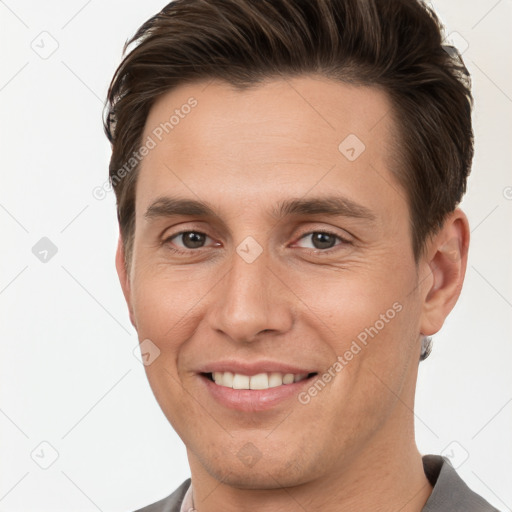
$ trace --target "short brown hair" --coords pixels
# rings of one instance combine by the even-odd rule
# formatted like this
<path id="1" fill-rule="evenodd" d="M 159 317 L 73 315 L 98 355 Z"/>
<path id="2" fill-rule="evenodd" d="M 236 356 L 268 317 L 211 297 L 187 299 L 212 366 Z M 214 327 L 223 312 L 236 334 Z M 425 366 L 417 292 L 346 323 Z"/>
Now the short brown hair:
<path id="1" fill-rule="evenodd" d="M 272 78 L 310 74 L 319 74 L 341 82 L 379 87 L 387 93 L 393 105 L 400 165 L 392 171 L 406 192 L 409 208 L 413 252 L 417 263 L 429 236 L 437 232 L 447 215 L 455 209 L 464 194 L 473 156 L 472 103 L 469 74 L 459 54 L 453 47 L 443 44 L 443 29 L 435 13 L 420 0 L 175 0 L 143 24 L 125 45 L 123 54 L 133 42 L 136 47 L 124 57 L 111 82 L 105 108 L 104 129 L 113 147 L 108 176 L 116 194 L 118 219 L 127 262 L 130 263 L 135 225 L 135 194 L 138 164 L 129 172 L 119 172 L 140 146 L 147 116 L 157 97 L 181 84 L 216 78 L 242 89 Z"/>

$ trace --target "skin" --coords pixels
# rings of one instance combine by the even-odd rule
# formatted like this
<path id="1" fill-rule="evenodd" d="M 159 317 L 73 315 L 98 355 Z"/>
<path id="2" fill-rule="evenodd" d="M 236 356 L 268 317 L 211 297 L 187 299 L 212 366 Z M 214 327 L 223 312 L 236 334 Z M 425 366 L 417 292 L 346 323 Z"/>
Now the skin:
<path id="1" fill-rule="evenodd" d="M 140 340 L 150 339 L 160 350 L 160 356 L 144 369 L 162 410 L 187 447 L 196 509 L 200 512 L 223 511 L 383 510 L 420 511 L 431 492 L 414 439 L 414 397 L 420 351 L 420 334 L 436 334 L 459 297 L 466 267 L 470 231 L 465 214 L 457 208 L 429 243 L 417 266 L 414 261 L 406 195 L 391 172 L 394 123 L 387 95 L 378 89 L 337 83 L 314 75 L 270 81 L 241 92 L 220 81 L 186 84 L 161 96 L 150 111 L 143 138 L 193 96 L 199 103 L 143 160 L 136 190 L 136 223 L 132 261 L 127 271 L 121 238 L 115 262 L 132 321 Z M 206 393 L 196 370 L 202 365 L 225 357 L 250 361 L 265 358 L 326 371 L 366 327 L 371 326 L 397 302 L 403 307 L 306 406 L 294 399 L 262 412 L 239 412 L 221 406 Z M 269 213 L 281 200 L 342 195 L 373 211 L 374 220 L 321 214 L 277 217 Z M 157 198 L 166 195 L 208 202 L 217 217 L 181 216 L 146 218 L 146 210 Z M 339 152 L 338 145 L 352 132 L 367 146 L 364 152 L 352 163 Z M 250 235 L 263 249 L 257 260 L 247 263 L 235 250 Z M 184 229 L 207 235 L 201 248 L 188 248 L 181 237 L 168 238 Z M 317 248 L 310 234 L 323 229 L 335 234 L 333 248 Z M 249 466 L 236 454 L 249 442 L 259 459 Z M 172 247 L 186 253 L 173 254 Z"/>

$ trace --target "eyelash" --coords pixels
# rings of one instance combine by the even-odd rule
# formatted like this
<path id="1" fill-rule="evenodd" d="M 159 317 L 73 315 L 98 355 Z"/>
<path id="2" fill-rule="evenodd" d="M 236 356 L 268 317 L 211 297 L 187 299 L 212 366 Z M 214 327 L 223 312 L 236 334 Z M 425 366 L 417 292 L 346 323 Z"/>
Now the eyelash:
<path id="1" fill-rule="evenodd" d="M 318 254 L 332 253 L 331 252 L 341 245 L 351 245 L 350 241 L 330 231 L 320 229 L 318 230 L 310 231 L 302 234 L 297 240 L 298 241 L 308 236 L 319 233 L 328 235 L 333 237 L 342 242 L 327 249 L 314 249 L 302 248 L 311 253 Z M 162 245 L 167 244 L 169 250 L 176 254 L 183 255 L 188 255 L 194 252 L 199 252 L 206 247 L 202 247 L 195 249 L 189 249 L 187 250 L 177 249 L 168 244 L 172 239 L 176 238 L 186 233 L 193 233 L 203 235 L 210 238 L 206 233 L 195 230 L 184 230 L 170 236 L 163 240 Z"/>

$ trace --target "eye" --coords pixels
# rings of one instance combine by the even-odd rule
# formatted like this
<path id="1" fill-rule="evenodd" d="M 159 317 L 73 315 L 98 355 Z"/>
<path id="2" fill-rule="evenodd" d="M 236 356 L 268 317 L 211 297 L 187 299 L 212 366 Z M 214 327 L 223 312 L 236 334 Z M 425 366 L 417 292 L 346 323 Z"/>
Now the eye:
<path id="1" fill-rule="evenodd" d="M 183 231 L 172 235 L 166 238 L 163 242 L 172 252 L 185 254 L 195 250 L 205 248 L 209 240 L 210 245 L 213 240 L 203 232 L 190 230 L 192 231 Z M 297 246 L 316 251 L 326 252 L 336 246 L 346 244 L 350 244 L 351 242 L 331 232 L 325 231 L 314 231 L 302 235 L 296 243 Z M 220 246 L 220 243 L 216 242 L 212 245 Z M 308 238 L 310 242 L 308 246 Z"/>
<path id="2" fill-rule="evenodd" d="M 187 250 L 200 249 L 205 245 L 206 240 L 212 240 L 209 236 L 204 233 L 197 231 L 182 231 L 171 236 L 165 239 L 163 243 L 171 243 L 177 246 L 179 249 L 174 248 L 170 247 L 173 251 L 178 252 L 187 252 Z"/>
<path id="3" fill-rule="evenodd" d="M 297 243 L 298 245 L 303 240 L 310 239 L 312 246 L 308 247 L 306 246 L 305 248 L 316 250 L 320 250 L 324 251 L 342 243 L 349 244 L 350 242 L 335 234 L 330 232 L 324 231 L 315 231 L 302 235 Z M 341 243 L 336 243 L 338 239 Z M 302 244 L 298 246 L 304 247 Z"/>

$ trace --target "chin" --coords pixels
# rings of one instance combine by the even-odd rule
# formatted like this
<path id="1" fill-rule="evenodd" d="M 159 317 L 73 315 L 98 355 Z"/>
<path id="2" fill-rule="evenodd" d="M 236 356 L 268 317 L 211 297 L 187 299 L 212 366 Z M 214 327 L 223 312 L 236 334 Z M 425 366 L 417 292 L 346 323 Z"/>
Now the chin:
<path id="1" fill-rule="evenodd" d="M 304 475 L 295 475 L 283 468 L 270 468 L 257 471 L 255 469 L 245 468 L 240 470 L 236 470 L 232 467 L 219 468 L 211 475 L 216 479 L 226 485 L 240 489 L 253 490 L 290 488 L 305 483 L 310 480 Z"/>
<path id="2" fill-rule="evenodd" d="M 249 455 L 250 449 L 246 448 L 246 454 L 244 451 L 235 453 L 230 450 L 228 455 L 224 452 L 212 457 L 210 452 L 208 459 L 200 458 L 200 462 L 209 474 L 219 482 L 240 489 L 254 490 L 263 489 L 276 489 L 301 485 L 319 478 L 325 469 L 325 465 L 320 460 L 314 461 L 305 460 L 303 451 L 296 454 L 286 454 L 283 449 L 271 454 L 258 456 L 251 460 Z"/>

